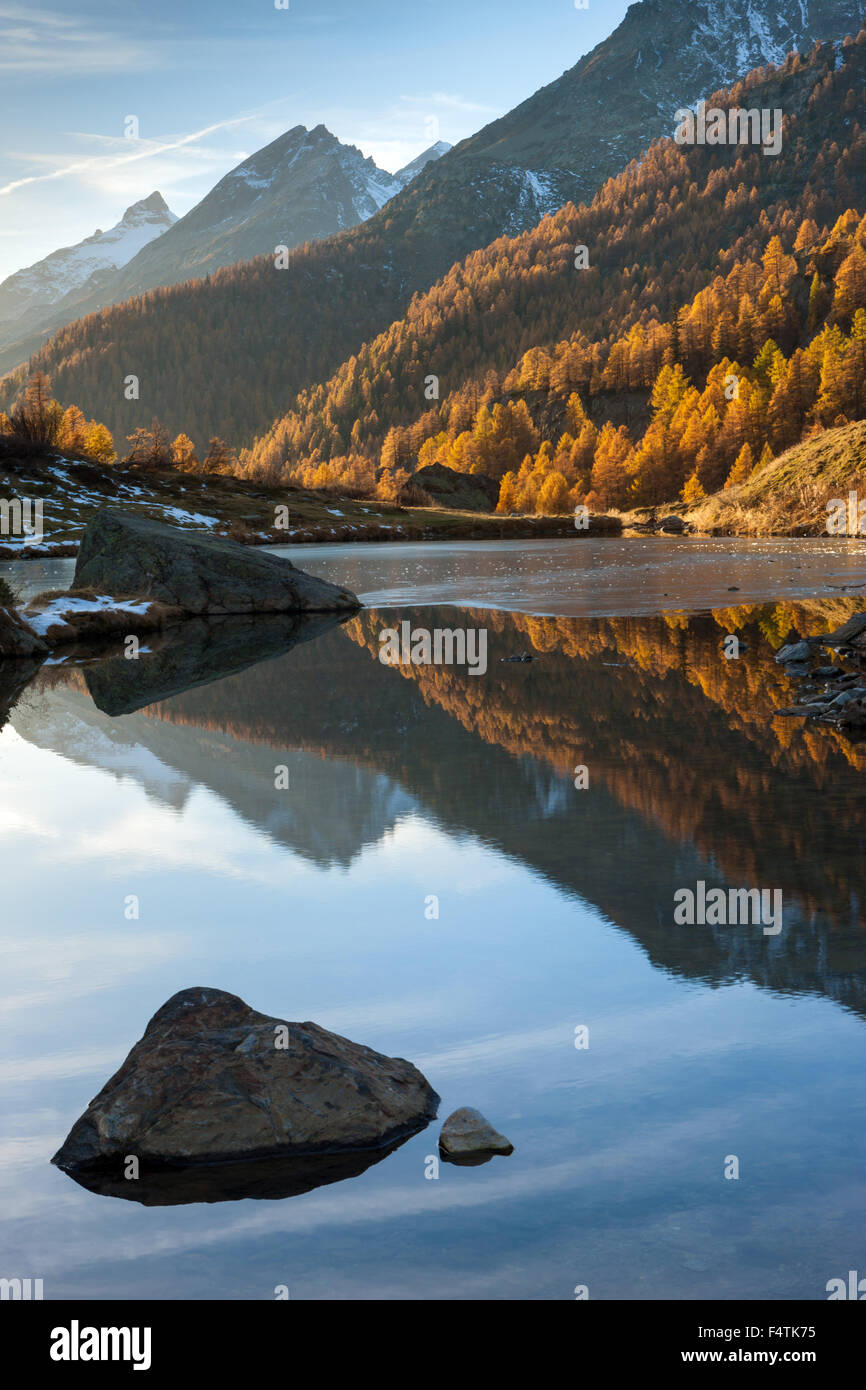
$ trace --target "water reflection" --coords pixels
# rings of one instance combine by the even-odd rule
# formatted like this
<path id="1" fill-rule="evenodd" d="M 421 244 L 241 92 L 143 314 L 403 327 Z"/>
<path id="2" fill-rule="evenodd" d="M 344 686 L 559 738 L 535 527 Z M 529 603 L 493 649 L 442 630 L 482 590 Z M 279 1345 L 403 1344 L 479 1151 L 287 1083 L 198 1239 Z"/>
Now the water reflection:
<path id="1" fill-rule="evenodd" d="M 636 939 L 657 967 L 713 983 L 744 976 L 780 992 L 816 991 L 862 1011 L 866 1005 L 859 878 L 866 819 L 861 789 L 866 750 L 831 729 L 798 725 L 775 714 L 793 699 L 790 680 L 774 661 L 775 646 L 787 630 L 824 631 L 848 609 L 840 602 L 728 610 L 706 615 L 643 619 L 536 619 L 517 614 L 471 613 L 472 622 L 490 628 L 490 666 L 483 680 L 455 667 L 382 666 L 377 635 L 395 616 L 368 610 L 342 625 L 311 620 L 301 628 L 266 619 L 260 640 L 270 659 L 226 677 L 229 666 L 247 667 L 256 646 L 255 625 L 193 623 L 137 663 L 120 657 L 44 672 L 34 683 L 46 696 L 12 718 L 22 736 L 74 759 L 121 765 L 126 745 L 189 784 L 207 786 L 255 828 L 319 864 L 351 863 L 367 844 L 382 839 L 409 808 L 421 808 L 451 835 L 471 834 L 592 904 Z M 750 925 L 692 928 L 673 925 L 673 892 L 700 879 L 724 889 L 757 886 L 783 891 L 784 931 L 772 941 Z M 454 625 L 454 611 L 425 608 L 419 618 L 429 627 Z M 746 647 L 737 661 L 724 658 L 721 642 L 728 631 L 736 631 Z M 274 795 L 275 753 L 295 790 L 291 798 Z M 528 648 L 538 655 L 533 664 L 511 664 L 498 658 Z M 576 791 L 571 777 L 577 764 L 588 768 L 589 788 Z M 97 716 L 93 706 L 112 715 L 142 711 L 114 725 Z M 128 769 L 158 797 L 143 767 Z M 91 730 L 98 727 L 111 746 L 95 748 Z"/>
<path id="2" fill-rule="evenodd" d="M 152 638 L 135 661 L 120 653 L 85 662 L 85 683 L 96 707 L 113 718 L 128 714 L 178 694 L 222 679 L 261 662 L 282 656 L 299 644 L 315 639 L 346 619 L 334 614 L 295 615 L 278 614 L 253 618 L 231 616 L 206 619 L 191 619 Z"/>
<path id="3" fill-rule="evenodd" d="M 69 1169 L 67 1175 L 85 1189 L 95 1194 L 137 1202 L 147 1207 L 229 1202 L 246 1199 L 263 1200 L 280 1200 L 309 1193 L 320 1187 L 342 1182 L 357 1177 L 392 1154 L 412 1136 L 407 1134 L 397 1143 L 375 1150 L 227 1163 L 190 1165 L 141 1172 L 135 1181 L 103 1169 Z"/>
<path id="4" fill-rule="evenodd" d="M 449 667 L 387 669 L 378 660 L 378 633 L 396 614 L 367 612 L 261 661 L 188 688 L 164 652 L 119 667 L 101 658 L 41 669 L 24 689 L 6 692 L 15 703 L 0 739 L 5 774 L 0 811 L 9 841 L 3 1021 L 10 1028 L 0 1078 L 9 1100 L 0 1181 L 4 1245 L 23 1270 L 52 1275 L 49 1296 L 266 1297 L 290 1267 L 293 1297 L 568 1297 L 576 1282 L 590 1282 L 593 1297 L 824 1297 L 826 1279 L 855 1266 L 862 1227 L 864 942 L 861 891 L 864 749 L 834 732 L 775 717 L 793 692 L 773 653 L 785 636 L 837 627 L 851 609 L 844 600 L 658 618 L 581 619 L 423 609 L 414 618 L 428 628 L 466 622 L 489 627 L 489 668 L 483 680 Z M 155 1006 L 191 978 L 208 979 L 281 1016 L 307 1017 L 421 1067 L 449 1109 L 477 1104 L 516 1142 L 510 1165 L 444 1166 L 438 1183 L 423 1178 L 432 1131 L 348 1181 L 261 1209 L 196 1197 L 161 1212 L 134 1201 L 98 1202 L 47 1162 Z M 697 882 L 783 889 L 785 926 L 775 939 L 752 927 L 675 927 L 674 892 Z M 745 1154 L 743 1182 L 724 1184 L 721 1164 L 726 1152 Z M 737 662 L 724 660 L 721 639 L 735 630 L 748 646 Z M 142 921 L 126 924 L 121 905 L 130 891 L 142 894 Z M 572 1031 L 582 1021 L 592 1025 L 591 1051 L 575 1052 Z M 424 918 L 425 896 L 442 894 L 440 919 Z M 538 658 L 525 666 L 499 660 L 526 649 Z M 288 794 L 275 791 L 276 766 L 288 768 Z M 588 789 L 574 787 L 577 764 L 589 770 Z"/>

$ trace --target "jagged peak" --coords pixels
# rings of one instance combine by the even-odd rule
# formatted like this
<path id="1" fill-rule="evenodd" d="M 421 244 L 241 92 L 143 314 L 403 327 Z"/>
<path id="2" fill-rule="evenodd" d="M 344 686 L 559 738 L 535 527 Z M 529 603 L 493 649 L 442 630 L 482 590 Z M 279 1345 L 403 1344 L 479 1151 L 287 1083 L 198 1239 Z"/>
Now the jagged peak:
<path id="1" fill-rule="evenodd" d="M 453 148 L 447 141 L 438 140 L 425 149 L 395 173 L 394 178 L 404 184 L 408 182 L 428 164 L 436 161 Z"/>
<path id="2" fill-rule="evenodd" d="M 170 210 L 161 192 L 154 190 L 151 194 L 127 207 L 121 220 L 123 222 L 134 220 L 137 214 L 146 213 L 166 214 L 171 215 Z"/>

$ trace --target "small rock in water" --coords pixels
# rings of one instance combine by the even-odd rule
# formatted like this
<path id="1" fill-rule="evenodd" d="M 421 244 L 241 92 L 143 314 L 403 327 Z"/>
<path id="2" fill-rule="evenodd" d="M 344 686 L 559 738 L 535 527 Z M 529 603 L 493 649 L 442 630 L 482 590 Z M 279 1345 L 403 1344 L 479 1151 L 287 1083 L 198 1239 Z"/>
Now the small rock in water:
<path id="1" fill-rule="evenodd" d="M 851 727 L 862 728 L 866 727 L 866 703 L 859 697 L 843 706 L 839 716 L 839 722 L 844 727 Z"/>
<path id="2" fill-rule="evenodd" d="M 513 1152 L 513 1146 L 507 1138 L 493 1128 L 481 1113 L 476 1108 L 464 1107 L 452 1113 L 444 1123 L 439 1140 L 440 1151 L 444 1159 L 457 1164 L 474 1165 L 485 1163 L 496 1155 L 508 1156 Z"/>
<path id="3" fill-rule="evenodd" d="M 843 708 L 848 704 L 862 697 L 863 692 L 855 688 L 855 689 L 844 690 L 833 698 L 830 704 L 830 708 L 837 709 Z"/>
<path id="4" fill-rule="evenodd" d="M 851 641 L 852 638 L 857 637 L 866 630 L 866 613 L 853 614 L 841 627 L 822 638 L 824 645 L 835 647 L 841 646 Z"/>
<path id="5" fill-rule="evenodd" d="M 777 664 L 800 664 L 809 661 L 811 654 L 811 647 L 805 640 L 785 646 L 777 653 L 775 659 Z"/>
<path id="6" fill-rule="evenodd" d="M 523 653 L 501 658 L 499 661 L 507 663 L 528 663 L 535 660 L 534 655 L 523 652 Z"/>

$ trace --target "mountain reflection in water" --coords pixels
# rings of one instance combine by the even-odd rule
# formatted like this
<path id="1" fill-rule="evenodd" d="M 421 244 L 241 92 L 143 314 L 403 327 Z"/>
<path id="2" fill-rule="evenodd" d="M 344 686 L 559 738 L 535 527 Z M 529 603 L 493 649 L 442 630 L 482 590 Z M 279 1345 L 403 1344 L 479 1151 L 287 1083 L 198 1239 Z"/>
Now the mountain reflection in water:
<path id="1" fill-rule="evenodd" d="M 262 643 L 277 655 L 220 680 L 233 633 L 205 640 L 206 622 L 175 631 L 168 646 L 133 663 L 119 656 L 81 668 L 60 666 L 38 680 L 86 726 L 96 717 L 82 687 L 111 715 L 147 707 L 117 727 L 116 742 L 148 748 L 163 764 L 224 798 L 249 823 L 320 864 L 349 863 L 369 841 L 380 839 L 409 806 L 421 806 L 450 834 L 472 834 L 590 902 L 639 942 L 656 966 L 708 982 L 743 975 L 774 990 L 822 992 L 862 1012 L 866 1004 L 859 877 L 866 813 L 862 791 L 866 750 L 832 729 L 773 716 L 793 700 L 795 687 L 774 659 L 775 628 L 822 631 L 848 609 L 839 603 L 721 611 L 713 615 L 585 620 L 425 608 L 416 617 L 429 629 L 470 623 L 490 631 L 490 666 L 482 681 L 457 667 L 405 665 L 389 669 L 378 662 L 379 632 L 396 622 L 394 613 L 367 610 L 343 625 L 313 620 L 299 633 L 266 619 Z M 698 879 L 723 887 L 767 886 L 783 890 L 785 931 L 770 945 L 751 925 L 695 928 L 673 926 L 673 891 Z M 274 751 L 320 759 L 321 778 L 305 773 L 302 797 L 281 798 L 273 793 Z M 23 736 L 75 758 L 88 757 L 69 740 L 59 743 L 40 703 L 31 716 L 19 711 L 13 719 Z M 747 649 L 734 661 L 723 657 L 723 637 L 736 631 Z M 500 657 L 528 648 L 540 658 L 531 664 L 500 662 Z M 197 687 L 160 700 L 160 689 L 193 679 Z M 587 794 L 571 785 L 576 765 L 588 767 Z M 220 655 L 210 674 L 202 673 L 205 649 Z M 189 636 L 203 663 L 189 660 Z M 845 824 L 832 813 L 844 805 Z"/>
<path id="2" fill-rule="evenodd" d="M 595 1297 L 824 1297 L 825 1280 L 852 1265 L 862 1217 L 863 1111 L 856 1084 L 866 1055 L 860 1023 L 866 1004 L 861 876 L 866 749 L 831 730 L 776 716 L 795 692 L 773 654 L 788 633 L 827 631 L 850 613 L 843 599 L 658 617 L 552 618 L 468 609 L 365 610 L 345 623 L 257 634 L 226 644 L 216 630 L 171 634 L 132 663 L 116 655 L 41 668 L 26 689 L 3 692 L 12 706 L 0 743 L 10 771 L 1 813 L 17 837 L 21 885 L 11 876 L 11 909 L 34 936 L 12 949 L 8 1002 L 14 1150 L 0 1192 L 13 1200 L 4 1238 L 20 1262 L 34 1249 L 56 1272 L 55 1288 L 132 1297 L 254 1297 L 283 1280 L 288 1240 L 299 1297 L 406 1297 L 563 1297 L 588 1278 Z M 437 1182 L 424 1180 L 434 1128 L 359 1173 L 335 1173 L 326 1188 L 267 1205 L 268 1223 L 213 1224 L 216 1211 L 244 1213 L 256 1176 L 237 1172 L 216 1199 L 193 1186 L 105 1204 L 47 1166 L 51 1153 L 167 995 L 192 983 L 214 983 L 282 1016 L 305 1017 L 420 1066 L 450 1109 L 475 1104 L 516 1143 L 508 1168 L 444 1165 Z M 407 617 L 422 627 L 487 627 L 489 667 L 483 679 L 457 667 L 383 666 L 378 633 Z M 785 925 L 775 938 L 753 925 L 675 926 L 674 892 L 696 884 L 782 890 Z M 725 1154 L 743 1154 L 745 1181 L 721 1181 Z M 37 874 L 48 908 L 28 918 L 28 885 Z M 141 894 L 141 921 L 117 922 L 127 893 Z M 735 631 L 747 645 L 738 660 L 724 659 L 723 637 Z M 117 1253 L 118 1228 L 143 1252 L 134 1262 Z M 578 1024 L 590 1026 L 590 1051 L 579 1054 L 572 1038 Z M 427 894 L 440 896 L 440 918 L 424 917 Z M 289 791 L 275 791 L 276 768 L 288 769 Z M 63 895 L 51 876 L 60 845 Z M 574 786 L 577 766 L 587 766 L 588 788 Z M 76 859 L 61 850 L 67 824 Z M 533 663 L 500 660 L 528 650 Z"/>

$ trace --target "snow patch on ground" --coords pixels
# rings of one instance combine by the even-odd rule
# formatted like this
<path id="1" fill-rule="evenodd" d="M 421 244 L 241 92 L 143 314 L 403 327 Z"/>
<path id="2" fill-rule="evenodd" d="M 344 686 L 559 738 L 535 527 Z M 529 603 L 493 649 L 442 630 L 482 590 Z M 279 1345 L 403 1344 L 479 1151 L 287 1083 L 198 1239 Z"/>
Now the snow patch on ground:
<path id="1" fill-rule="evenodd" d="M 35 546 L 39 546 L 46 543 L 40 541 L 38 534 L 34 531 L 20 536 L 18 535 L 8 535 L 0 534 L 0 549 L 22 549 Z"/>
<path id="2" fill-rule="evenodd" d="M 73 596 L 65 596 L 54 599 L 42 609 L 36 611 L 25 609 L 23 615 L 30 627 L 41 636 L 45 635 L 51 627 L 64 622 L 66 614 L 75 613 L 93 614 L 106 611 L 124 612 L 137 616 L 143 615 L 150 607 L 150 600 L 117 600 L 109 596 L 98 596 L 92 600 Z"/>
<path id="3" fill-rule="evenodd" d="M 258 189 L 262 189 L 270 187 L 273 183 L 276 176 L 276 171 L 267 177 L 262 177 L 257 175 L 245 168 L 234 170 L 230 176 L 241 180 L 251 188 Z"/>
<path id="4" fill-rule="evenodd" d="M 220 524 L 220 518 L 206 515 L 195 512 L 189 512 L 177 507 L 161 506 L 160 508 L 164 517 L 185 525 L 212 528 Z"/>

